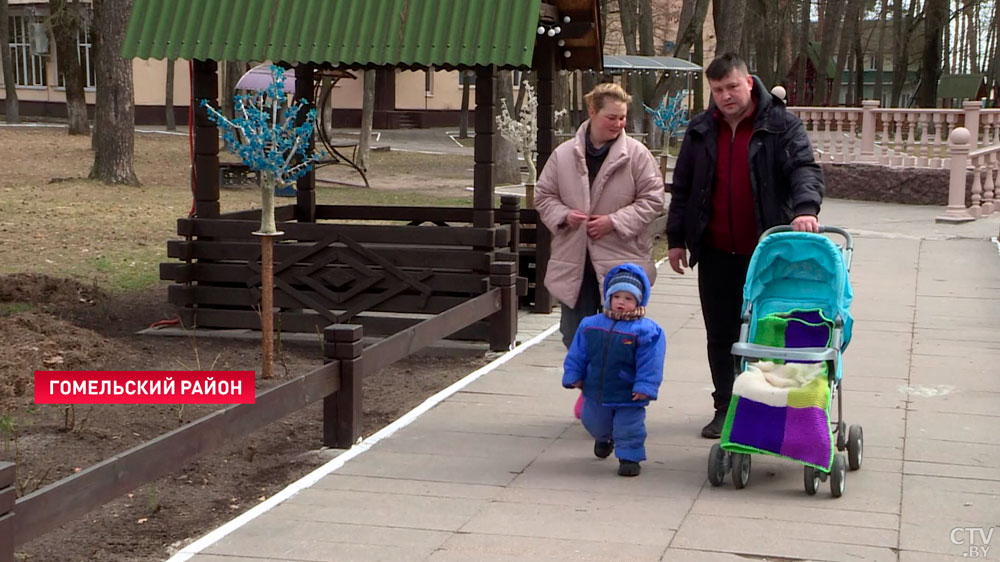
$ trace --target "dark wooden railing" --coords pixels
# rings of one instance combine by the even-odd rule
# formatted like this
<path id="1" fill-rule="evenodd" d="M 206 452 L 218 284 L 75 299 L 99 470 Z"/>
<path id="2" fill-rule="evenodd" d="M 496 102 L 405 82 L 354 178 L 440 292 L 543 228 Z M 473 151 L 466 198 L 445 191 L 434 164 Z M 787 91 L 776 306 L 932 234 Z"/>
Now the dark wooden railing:
<path id="1" fill-rule="evenodd" d="M 15 501 L 15 464 L 0 462 L 0 562 L 13 562 L 15 548 L 77 518 L 134 489 L 177 470 L 184 464 L 322 399 L 324 445 L 348 449 L 358 440 L 363 421 L 361 390 L 364 377 L 435 342 L 462 327 L 495 315 L 511 316 L 503 307 L 514 302 L 514 263 L 498 262 L 493 264 L 491 280 L 497 285 L 482 294 L 366 348 L 362 344 L 363 328 L 358 325 L 330 325 L 324 329 L 324 366 L 259 393 L 254 404 L 234 405 L 209 414 L 193 422 L 46 486 Z"/>

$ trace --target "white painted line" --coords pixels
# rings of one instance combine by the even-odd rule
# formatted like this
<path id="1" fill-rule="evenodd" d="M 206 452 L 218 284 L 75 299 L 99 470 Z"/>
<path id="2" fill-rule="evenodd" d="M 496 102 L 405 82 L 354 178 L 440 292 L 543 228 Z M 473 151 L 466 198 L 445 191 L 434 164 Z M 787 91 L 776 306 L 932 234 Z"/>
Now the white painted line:
<path id="1" fill-rule="evenodd" d="M 394 148 L 390 148 L 390 152 L 407 152 L 427 154 L 438 155 L 448 154 L 449 153 L 438 151 L 434 151 L 414 150 Z"/>
<path id="2" fill-rule="evenodd" d="M 175 136 L 182 136 L 186 137 L 189 135 L 187 132 L 159 130 L 154 130 L 136 129 L 136 132 L 140 133 L 153 134 L 161 134 Z"/>
<path id="3" fill-rule="evenodd" d="M 0 123 L 0 127 L 4 127 L 17 128 L 21 127 L 28 128 L 66 128 L 69 126 L 65 124 L 37 123 L 19 123 L 15 124 L 7 123 Z"/>
<path id="4" fill-rule="evenodd" d="M 998 253 L 1000 253 L 1000 239 L 999 241 L 997 237 L 992 237 L 991 240 L 998 248 Z"/>
<path id="5" fill-rule="evenodd" d="M 325 476 L 337 470 L 350 460 L 370 449 L 373 445 L 411 423 L 424 413 L 477 379 L 509 361 L 529 348 L 543 341 L 558 329 L 559 324 L 556 323 L 526 342 L 432 396 L 415 408 L 369 437 L 363 440 L 343 453 L 236 518 L 215 529 L 186 547 L 167 560 L 167 562 L 184 562 L 220 540 L 229 534 L 303 490 L 311 486 Z"/>

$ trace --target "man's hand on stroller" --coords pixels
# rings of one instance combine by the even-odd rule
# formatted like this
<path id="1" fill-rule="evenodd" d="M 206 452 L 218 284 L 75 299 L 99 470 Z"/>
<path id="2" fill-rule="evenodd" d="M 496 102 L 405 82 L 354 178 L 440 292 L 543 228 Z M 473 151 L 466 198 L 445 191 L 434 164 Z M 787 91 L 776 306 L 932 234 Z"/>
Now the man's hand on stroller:
<path id="1" fill-rule="evenodd" d="M 583 384 L 583 380 L 579 380 L 571 384 L 572 389 L 573 388 L 578 388 L 576 389 L 582 388 Z"/>
<path id="2" fill-rule="evenodd" d="M 817 217 L 812 215 L 800 215 L 792 219 L 791 226 L 794 231 L 817 233 L 819 232 L 819 225 Z"/>
<path id="3" fill-rule="evenodd" d="M 677 247 L 675 248 L 670 248 L 668 252 L 668 258 L 671 268 L 676 272 L 683 275 L 684 273 L 684 268 L 688 268 L 687 255 L 687 250 L 683 247 Z"/>

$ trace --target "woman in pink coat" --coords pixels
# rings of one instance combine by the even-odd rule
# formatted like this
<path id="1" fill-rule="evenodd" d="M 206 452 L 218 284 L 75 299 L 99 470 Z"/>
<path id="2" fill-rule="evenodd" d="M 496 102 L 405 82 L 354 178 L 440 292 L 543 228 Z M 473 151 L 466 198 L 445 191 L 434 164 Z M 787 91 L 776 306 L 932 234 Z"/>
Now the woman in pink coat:
<path id="1" fill-rule="evenodd" d="M 599 312 L 602 300 L 599 282 L 613 266 L 631 262 L 642 266 L 651 282 L 656 278 L 648 224 L 661 214 L 664 202 L 664 184 L 655 159 L 644 145 L 623 133 L 630 96 L 618 85 L 603 82 L 585 96 L 590 118 L 580 126 L 575 137 L 557 147 L 546 162 L 536 186 L 535 205 L 542 221 L 553 234 L 552 251 L 544 282 L 549 291 L 561 302 L 561 331 L 563 342 L 569 348 L 581 319 Z"/>

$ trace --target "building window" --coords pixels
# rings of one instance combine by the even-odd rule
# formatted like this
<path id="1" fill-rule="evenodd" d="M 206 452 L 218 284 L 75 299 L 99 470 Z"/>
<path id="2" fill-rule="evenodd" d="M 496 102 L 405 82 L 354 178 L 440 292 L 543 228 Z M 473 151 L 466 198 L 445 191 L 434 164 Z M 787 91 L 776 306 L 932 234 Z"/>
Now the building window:
<path id="1" fill-rule="evenodd" d="M 473 71 L 461 71 L 459 75 L 459 85 L 463 86 L 468 83 L 470 86 L 474 86 L 476 82 L 476 73 Z"/>
<path id="2" fill-rule="evenodd" d="M 512 85 L 514 89 L 520 88 L 524 77 L 524 73 L 519 70 L 515 70 L 511 72 L 512 80 Z"/>
<path id="3" fill-rule="evenodd" d="M 16 86 L 47 86 L 46 69 L 46 60 L 44 56 L 33 55 L 31 51 L 31 22 L 29 18 L 24 16 L 9 16 L 8 20 L 9 30 L 9 47 L 14 68 L 15 82 Z"/>
<path id="4" fill-rule="evenodd" d="M 429 67 L 425 71 L 425 96 L 430 97 L 434 95 L 433 89 L 434 85 L 434 67 Z"/>
<path id="5" fill-rule="evenodd" d="M 95 68 L 91 57 L 92 35 L 90 27 L 87 21 L 82 21 L 78 29 L 77 42 L 79 59 L 80 63 L 83 68 L 86 79 L 85 87 L 89 89 L 96 88 L 96 77 Z M 58 75 L 57 82 L 58 87 L 65 87 L 65 77 L 62 72 L 57 72 Z M 53 52 L 53 61 L 58 69 L 58 64 L 54 49 Z"/>

